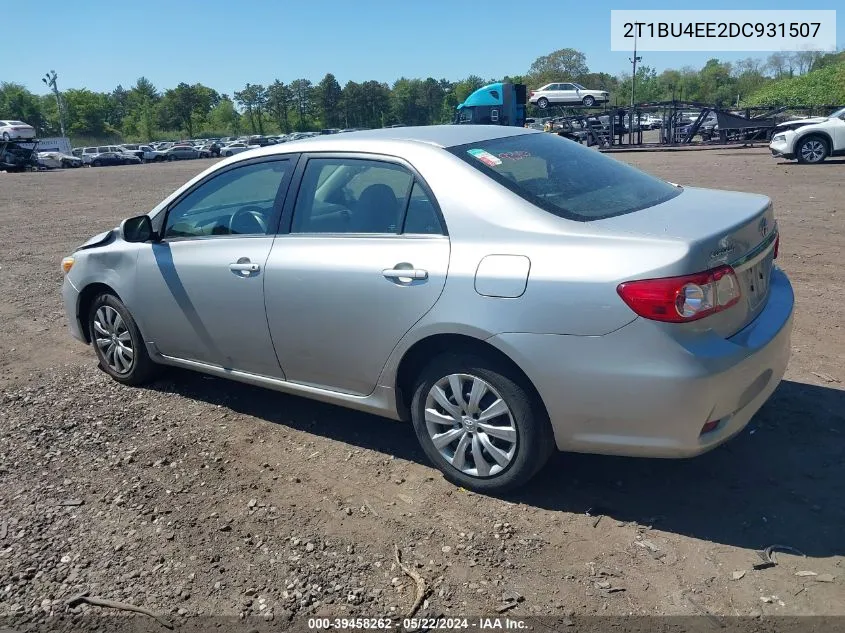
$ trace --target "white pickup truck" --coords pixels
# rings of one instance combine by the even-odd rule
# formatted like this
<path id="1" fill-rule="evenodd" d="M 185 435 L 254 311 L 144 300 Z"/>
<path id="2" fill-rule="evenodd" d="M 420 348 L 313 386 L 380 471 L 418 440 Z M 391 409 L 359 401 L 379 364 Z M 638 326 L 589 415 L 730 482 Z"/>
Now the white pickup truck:
<path id="1" fill-rule="evenodd" d="M 830 156 L 845 155 L 845 108 L 841 108 L 823 120 L 814 122 L 781 132 L 776 132 L 772 138 L 769 148 L 775 158 L 797 159 L 799 163 L 814 164 L 820 163 Z"/>

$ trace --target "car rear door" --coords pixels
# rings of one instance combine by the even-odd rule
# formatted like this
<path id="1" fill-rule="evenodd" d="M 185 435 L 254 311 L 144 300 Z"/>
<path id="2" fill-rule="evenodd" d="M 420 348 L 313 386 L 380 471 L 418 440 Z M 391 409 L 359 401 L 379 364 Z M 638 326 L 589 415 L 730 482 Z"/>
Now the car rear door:
<path id="1" fill-rule="evenodd" d="M 146 245 L 139 253 L 137 269 L 137 306 L 131 306 L 145 337 L 162 355 L 273 377 L 282 377 L 269 334 L 264 304 L 265 264 L 273 242 L 287 188 L 297 156 L 275 156 L 239 162 L 214 172 L 175 200 L 169 207 L 160 229 L 161 241 Z"/>
<path id="2" fill-rule="evenodd" d="M 450 244 L 436 201 L 418 173 L 398 159 L 371 155 L 311 155 L 300 164 L 296 197 L 289 196 L 282 225 L 267 262 L 265 284 L 267 318 L 276 352 L 288 381 L 357 395 L 371 394 L 393 348 L 406 332 L 435 305 L 444 287 L 449 260 Z"/>

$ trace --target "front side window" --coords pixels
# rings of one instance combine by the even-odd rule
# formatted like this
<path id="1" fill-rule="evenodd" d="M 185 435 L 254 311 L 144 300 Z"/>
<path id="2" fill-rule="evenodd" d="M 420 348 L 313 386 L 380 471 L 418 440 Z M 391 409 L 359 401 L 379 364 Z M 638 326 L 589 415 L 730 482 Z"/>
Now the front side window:
<path id="1" fill-rule="evenodd" d="M 407 198 L 413 182 L 413 175 L 402 166 L 382 161 L 338 158 L 310 159 L 305 170 L 293 213 L 292 233 L 360 233 L 395 234 L 399 232 Z"/>
<path id="2" fill-rule="evenodd" d="M 168 212 L 163 234 L 164 238 L 177 238 L 231 235 L 263 235 L 275 231 L 275 226 L 271 226 L 273 220 L 277 193 L 289 169 L 289 160 L 275 160 L 243 166 L 228 170 L 207 180 L 178 201 Z"/>
<path id="3" fill-rule="evenodd" d="M 535 133 L 529 133 L 448 148 L 451 152 L 498 183 L 540 208 L 563 218 L 579 221 L 589 221 L 622 215 L 659 204 L 680 195 L 681 189 L 590 148 L 556 135 Z"/>

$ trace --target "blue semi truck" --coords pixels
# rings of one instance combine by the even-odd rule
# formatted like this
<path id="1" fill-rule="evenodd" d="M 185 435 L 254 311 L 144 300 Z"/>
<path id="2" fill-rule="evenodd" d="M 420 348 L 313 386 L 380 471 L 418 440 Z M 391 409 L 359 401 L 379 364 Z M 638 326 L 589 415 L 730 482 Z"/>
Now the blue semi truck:
<path id="1" fill-rule="evenodd" d="M 458 105 L 454 124 L 481 124 L 500 125 L 524 127 L 526 120 L 527 86 L 523 84 L 515 84 L 507 82 L 497 82 L 482 87 L 471 94 L 462 104 Z"/>

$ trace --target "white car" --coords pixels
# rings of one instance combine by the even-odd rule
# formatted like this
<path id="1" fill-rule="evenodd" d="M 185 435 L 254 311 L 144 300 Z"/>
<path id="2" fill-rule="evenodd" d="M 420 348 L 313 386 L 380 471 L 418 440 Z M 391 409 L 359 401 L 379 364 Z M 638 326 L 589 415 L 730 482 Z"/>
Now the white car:
<path id="1" fill-rule="evenodd" d="M 241 152 L 259 147 L 258 145 L 249 145 L 244 142 L 237 142 L 224 146 L 221 150 L 221 156 L 226 157 L 232 156 Z"/>
<path id="2" fill-rule="evenodd" d="M 48 151 L 46 152 L 38 152 L 38 161 L 41 166 L 53 169 L 70 167 L 75 168 L 84 166 L 81 158 L 56 151 Z"/>
<path id="3" fill-rule="evenodd" d="M 566 83 L 551 83 L 531 92 L 529 96 L 529 102 L 536 105 L 541 109 L 545 109 L 551 105 L 578 104 L 588 107 L 592 107 L 599 103 L 608 102 L 610 93 L 600 90 L 590 90 L 576 83 L 568 82 Z"/>
<path id="4" fill-rule="evenodd" d="M 120 147 L 125 151 L 137 156 L 146 162 L 157 162 L 165 160 L 165 155 L 161 152 L 154 150 L 150 145 L 128 144 L 124 144 Z"/>
<path id="5" fill-rule="evenodd" d="M 833 113 L 823 121 L 802 126 L 796 129 L 777 133 L 771 138 L 770 149 L 774 158 L 797 159 L 799 163 L 814 164 L 820 163 L 830 156 L 845 155 L 845 107 Z"/>
<path id="6" fill-rule="evenodd" d="M 18 140 L 33 139 L 37 136 L 34 128 L 24 122 L 15 120 L 0 120 L 0 138 L 5 141 L 16 139 Z"/>

